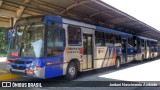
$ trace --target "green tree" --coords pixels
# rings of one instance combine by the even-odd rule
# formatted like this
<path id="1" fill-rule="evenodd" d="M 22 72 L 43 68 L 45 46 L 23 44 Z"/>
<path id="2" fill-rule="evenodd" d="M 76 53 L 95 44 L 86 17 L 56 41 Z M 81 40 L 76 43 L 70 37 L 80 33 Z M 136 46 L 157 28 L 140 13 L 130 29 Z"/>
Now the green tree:
<path id="1" fill-rule="evenodd" d="M 0 56 L 6 55 L 7 54 L 8 44 L 8 33 L 7 28 L 1 27 L 0 27 Z"/>

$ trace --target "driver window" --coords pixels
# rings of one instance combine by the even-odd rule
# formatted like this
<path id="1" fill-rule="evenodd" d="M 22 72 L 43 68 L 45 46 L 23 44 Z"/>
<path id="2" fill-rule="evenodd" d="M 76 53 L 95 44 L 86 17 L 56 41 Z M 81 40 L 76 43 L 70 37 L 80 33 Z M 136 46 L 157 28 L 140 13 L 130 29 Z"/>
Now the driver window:
<path id="1" fill-rule="evenodd" d="M 47 38 L 47 56 L 57 56 L 62 54 L 64 50 L 65 44 L 65 30 L 61 28 L 48 27 L 50 28 L 48 28 L 48 32 L 47 35 L 48 33 Z"/>

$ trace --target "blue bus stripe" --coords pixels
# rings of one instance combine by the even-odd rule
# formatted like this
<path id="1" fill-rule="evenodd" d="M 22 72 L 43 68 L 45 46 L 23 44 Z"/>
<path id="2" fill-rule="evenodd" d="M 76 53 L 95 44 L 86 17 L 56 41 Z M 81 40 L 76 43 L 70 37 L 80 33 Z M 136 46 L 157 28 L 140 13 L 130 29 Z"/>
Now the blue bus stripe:
<path id="1" fill-rule="evenodd" d="M 96 26 L 96 29 L 99 30 L 105 31 L 113 34 L 124 35 L 128 36 L 132 36 L 132 34 L 127 33 L 118 31 L 116 30 L 111 29 L 102 27 L 100 26 Z"/>

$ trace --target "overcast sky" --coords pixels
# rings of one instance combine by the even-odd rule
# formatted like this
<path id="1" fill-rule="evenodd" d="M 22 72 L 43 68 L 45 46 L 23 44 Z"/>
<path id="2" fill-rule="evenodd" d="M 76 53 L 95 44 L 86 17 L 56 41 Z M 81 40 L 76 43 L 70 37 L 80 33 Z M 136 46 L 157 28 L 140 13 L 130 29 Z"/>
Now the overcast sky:
<path id="1" fill-rule="evenodd" d="M 130 15 L 143 22 L 155 28 L 160 31 L 160 0 L 101 0 L 112 6 Z"/>

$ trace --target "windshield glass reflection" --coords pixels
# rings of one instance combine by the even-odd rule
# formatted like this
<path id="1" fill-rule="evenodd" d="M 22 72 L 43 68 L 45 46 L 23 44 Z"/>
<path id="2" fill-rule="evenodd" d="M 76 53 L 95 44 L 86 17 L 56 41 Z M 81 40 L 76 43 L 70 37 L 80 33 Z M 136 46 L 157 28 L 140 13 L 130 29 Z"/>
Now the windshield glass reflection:
<path id="1" fill-rule="evenodd" d="M 15 30 L 14 28 L 11 32 L 11 40 L 10 47 L 11 51 L 14 50 L 18 50 L 20 52 L 20 56 L 23 57 L 39 57 L 43 56 L 42 50 L 44 41 L 43 40 L 43 34 L 44 26 L 43 24 L 39 24 L 37 25 L 32 25 L 28 26 L 30 25 L 22 26 L 17 26 Z"/>

